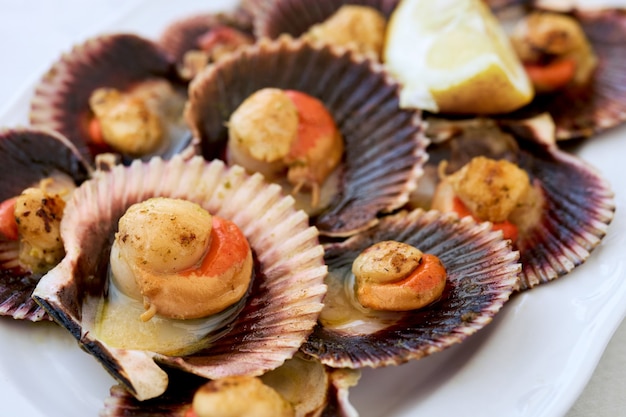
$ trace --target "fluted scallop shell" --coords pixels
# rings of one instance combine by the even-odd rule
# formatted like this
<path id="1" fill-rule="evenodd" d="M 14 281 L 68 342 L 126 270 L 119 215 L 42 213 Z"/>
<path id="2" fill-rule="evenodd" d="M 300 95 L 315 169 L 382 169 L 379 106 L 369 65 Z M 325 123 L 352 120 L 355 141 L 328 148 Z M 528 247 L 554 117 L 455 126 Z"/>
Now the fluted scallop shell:
<path id="1" fill-rule="evenodd" d="M 67 174 L 78 184 L 89 177 L 91 169 L 73 145 L 64 137 L 59 134 L 39 129 L 28 128 L 0 129 L 0 202 L 19 195 L 27 188 L 56 172 Z M 18 259 L 18 242 L 5 240 L 0 237 L 0 315 L 32 321 L 50 320 L 44 310 L 32 300 L 31 295 L 42 274 L 24 270 L 20 265 Z"/>
<path id="2" fill-rule="evenodd" d="M 434 164 L 443 159 L 451 160 L 454 167 L 449 171 L 455 171 L 475 156 L 482 155 L 496 159 L 503 158 L 511 160 L 527 172 L 532 183 L 539 185 L 545 200 L 542 216 L 534 227 L 518 239 L 515 246 L 520 252 L 522 272 L 518 290 L 522 291 L 553 280 L 570 272 L 585 261 L 607 233 L 609 225 L 614 216 L 615 207 L 614 194 L 610 185 L 596 169 L 581 159 L 558 148 L 550 131 L 544 124 L 547 119 L 533 119 L 525 128 L 517 123 L 508 127 L 515 129 L 508 133 L 502 130 L 491 120 L 475 120 L 467 122 L 443 122 L 439 129 L 445 129 L 446 124 L 456 130 L 455 136 L 438 146 L 432 146 L 429 150 Z"/>
<path id="3" fill-rule="evenodd" d="M 503 12 L 509 9 L 526 5 L 531 2 L 528 0 L 485 0 L 486 3 L 494 13 L 498 14 Z"/>
<path id="4" fill-rule="evenodd" d="M 357 368 L 396 365 L 437 352 L 462 341 L 489 323 L 507 301 L 518 281 L 519 272 L 518 253 L 512 250 L 509 242 L 502 239 L 500 234 L 492 232 L 488 223 L 477 224 L 469 218 L 459 219 L 455 214 L 417 209 L 384 217 L 378 225 L 343 242 L 325 245 L 325 259 L 329 269 L 327 281 L 329 289 L 324 308 L 332 305 L 331 297 L 337 297 L 337 291 L 349 300 L 353 291 L 350 285 L 352 263 L 362 250 L 380 241 L 391 240 L 408 243 L 424 252 L 438 256 L 447 270 L 447 283 L 441 298 L 426 308 L 405 312 L 363 312 L 354 299 L 350 304 L 352 319 L 331 325 L 324 322 L 324 311 L 314 331 L 302 348 L 305 353 L 318 358 L 328 366 Z"/>
<path id="5" fill-rule="evenodd" d="M 272 38 L 276 38 L 283 34 L 287 34 L 296 37 L 302 35 L 312 26 L 323 22 L 334 14 L 341 6 L 349 4 L 367 6 L 379 11 L 388 18 L 398 4 L 398 0 L 317 0 L 314 7 L 306 0 L 276 0 L 272 1 L 254 0 L 249 0 L 249 7 L 254 10 L 255 18 L 255 32 L 258 37 L 266 36 Z"/>
<path id="6" fill-rule="evenodd" d="M 626 9 L 607 9 L 595 11 L 576 11 L 572 14 L 580 23 L 591 44 L 598 59 L 598 65 L 594 73 L 592 82 L 584 88 L 569 88 L 550 94 L 539 95 L 527 106 L 518 112 L 523 116 L 549 112 L 556 122 L 556 136 L 558 140 L 589 137 L 603 131 L 621 124 L 626 120 L 626 42 Z"/>
<path id="7" fill-rule="evenodd" d="M 67 250 L 66 258 L 40 281 L 34 296 L 55 320 L 71 332 L 85 350 L 97 358 L 112 375 L 139 400 L 159 396 L 167 387 L 167 375 L 157 364 L 170 366 L 208 378 L 217 378 L 229 375 L 259 375 L 278 366 L 297 351 L 315 324 L 326 288 L 323 282 L 327 269 L 323 261 L 323 248 L 318 244 L 318 231 L 309 225 L 306 213 L 293 209 L 293 198 L 283 196 L 279 186 L 266 184 L 260 175 L 249 176 L 239 167 L 226 167 L 220 160 L 208 163 L 198 156 L 186 162 L 181 156 L 176 156 L 168 162 L 156 157 L 147 162 L 134 161 L 129 167 L 120 165 L 81 186 L 67 207 L 61 231 Z M 247 238 L 255 256 L 255 278 L 244 307 L 222 336 L 205 349 L 184 357 L 169 356 L 146 351 L 112 348 L 89 332 L 90 322 L 84 322 L 88 297 L 101 297 L 105 284 L 109 253 L 118 220 L 130 205 L 155 196 L 181 198 L 196 202 L 212 213 L 235 222 Z"/>
<path id="8" fill-rule="evenodd" d="M 109 87 L 125 90 L 139 82 L 152 78 L 164 78 L 172 81 L 174 85 L 176 81 L 173 61 L 170 56 L 153 41 L 133 34 L 117 33 L 93 37 L 75 46 L 57 60 L 37 84 L 31 101 L 30 112 L 30 122 L 33 126 L 47 128 L 61 133 L 71 140 L 84 156 L 89 159 L 94 159 L 95 155 L 111 149 L 92 144 L 88 132 L 88 121 L 90 117 L 89 98 L 94 90 L 101 87 Z M 169 154 L 174 153 L 177 148 L 166 150 Z"/>
<path id="9" fill-rule="evenodd" d="M 537 152 L 522 152 L 519 165 L 528 172 L 532 178 L 540 182 L 547 198 L 544 217 L 533 231 L 517 243 L 523 268 L 519 290 L 526 290 L 555 279 L 568 273 L 584 262 L 603 239 L 614 216 L 615 207 L 614 194 L 609 184 L 596 169 L 579 158 L 560 150 L 555 146 L 548 146 Z"/>
<path id="10" fill-rule="evenodd" d="M 158 41 L 159 45 L 173 57 L 176 62 L 180 63 L 186 52 L 198 48 L 198 38 L 217 27 L 222 26 L 232 27 L 248 34 L 252 35 L 252 22 L 250 16 L 241 9 L 228 13 L 209 13 L 190 16 L 173 22 L 163 30 Z"/>
<path id="11" fill-rule="evenodd" d="M 200 141 L 203 155 L 208 159 L 222 156 L 228 137 L 226 122 L 239 105 L 255 91 L 267 87 L 298 90 L 320 99 L 332 115 L 345 140 L 345 152 L 341 166 L 342 176 L 339 192 L 324 211 L 312 220 L 323 235 L 346 236 L 368 228 L 376 223 L 379 214 L 390 212 L 404 205 L 422 172 L 422 166 L 427 158 L 425 151 L 428 141 L 424 136 L 420 111 L 399 109 L 398 86 L 384 71 L 380 65 L 346 51 L 340 51 L 328 46 L 314 46 L 304 41 L 282 36 L 279 40 L 259 40 L 256 45 L 244 48 L 222 61 L 209 67 L 195 78 L 190 87 L 190 96 L 186 117 L 195 137 Z"/>
<path id="12" fill-rule="evenodd" d="M 276 389 L 282 387 L 293 390 L 305 403 L 297 402 L 296 417 L 315 416 L 340 417 L 354 417 L 358 415 L 348 400 L 349 388 L 357 384 L 360 372 L 355 370 L 334 369 L 323 366 L 319 361 L 298 354 L 280 367 L 261 377 L 266 384 Z M 99 417 L 183 417 L 191 404 L 195 392 L 208 380 L 174 371 L 170 371 L 171 384 L 163 395 L 154 399 L 139 402 L 120 385 L 113 386 Z M 271 379 L 279 379 L 279 384 L 274 383 Z"/>

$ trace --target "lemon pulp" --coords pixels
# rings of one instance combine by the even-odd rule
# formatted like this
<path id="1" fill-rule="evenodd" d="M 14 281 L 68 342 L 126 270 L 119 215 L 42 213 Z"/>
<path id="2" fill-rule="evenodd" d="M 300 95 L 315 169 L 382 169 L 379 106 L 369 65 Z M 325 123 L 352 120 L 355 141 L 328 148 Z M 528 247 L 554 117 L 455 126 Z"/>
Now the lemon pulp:
<path id="1" fill-rule="evenodd" d="M 436 2 L 427 0 L 402 0 L 389 20 L 383 58 L 386 66 L 402 85 L 400 101 L 401 107 L 415 107 L 434 112 L 451 113 L 492 114 L 510 112 L 528 103 L 534 97 L 534 91 L 521 63 L 514 51 L 506 34 L 487 6 L 479 0 L 441 0 Z"/>

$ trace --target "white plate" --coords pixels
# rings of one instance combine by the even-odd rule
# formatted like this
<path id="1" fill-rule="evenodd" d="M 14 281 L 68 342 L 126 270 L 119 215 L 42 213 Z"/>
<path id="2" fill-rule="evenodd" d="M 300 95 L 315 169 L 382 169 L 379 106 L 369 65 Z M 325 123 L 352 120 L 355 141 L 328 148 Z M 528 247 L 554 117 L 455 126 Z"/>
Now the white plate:
<path id="1" fill-rule="evenodd" d="M 624 252 L 626 245 L 626 223 L 621 211 L 625 203 L 621 190 L 626 189 L 626 179 L 619 175 L 623 171 L 620 155 L 626 154 L 626 128 L 620 128 L 583 143 L 577 154 L 598 168 L 616 190 L 617 214 L 606 237 L 587 262 L 568 276 L 515 297 L 491 324 L 462 344 L 422 360 L 396 367 L 364 371 L 360 384 L 351 391 L 351 400 L 362 417 L 450 416 L 454 415 L 492 417 L 513 416 L 556 417 L 565 415 L 586 384 L 609 340 L 626 313 L 626 290 Z M 113 381 L 98 363 L 80 349 L 71 337 L 55 325 L 48 323 L 33 324 L 4 319 L 0 321 L 0 414 L 4 416 L 55 417 L 96 417 Z M 110 31 L 131 30 L 153 38 L 172 20 L 199 11 L 213 11 L 230 6 L 235 1 L 167 0 L 138 0 L 126 6 L 121 17 L 99 29 Z M 32 82 L 0 115 L 0 127 L 10 127 L 25 124 L 32 88 Z"/>

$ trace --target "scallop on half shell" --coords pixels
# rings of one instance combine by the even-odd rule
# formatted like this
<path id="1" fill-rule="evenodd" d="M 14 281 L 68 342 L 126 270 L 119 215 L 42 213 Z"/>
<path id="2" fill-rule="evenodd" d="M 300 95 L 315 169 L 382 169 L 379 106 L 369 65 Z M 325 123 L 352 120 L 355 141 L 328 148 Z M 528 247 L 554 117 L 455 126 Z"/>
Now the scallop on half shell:
<path id="1" fill-rule="evenodd" d="M 303 34 L 312 26 L 323 22 L 345 5 L 355 5 L 369 7 L 379 12 L 388 19 L 399 1 L 393 0 L 318 0 L 314 8 L 305 0 L 277 0 L 273 1 L 253 0 L 248 0 L 246 7 L 252 10 L 255 17 L 254 31 L 258 37 L 278 38 L 282 33 L 297 37 Z"/>
<path id="2" fill-rule="evenodd" d="M 62 176 L 77 186 L 88 178 L 93 170 L 72 144 L 62 135 L 44 130 L 31 128 L 16 128 L 0 130 L 0 203 L 20 195 L 26 189 L 36 185 L 46 178 Z M 49 320 L 50 318 L 41 307 L 34 302 L 31 297 L 33 291 L 42 276 L 41 272 L 33 272 L 29 267 L 22 264 L 19 259 L 20 241 L 0 236 L 0 315 L 32 321 Z"/>
<path id="3" fill-rule="evenodd" d="M 186 98 L 186 85 L 179 80 L 175 72 L 173 60 L 166 51 L 153 41 L 134 34 L 117 33 L 97 36 L 77 45 L 59 58 L 37 84 L 30 105 L 30 122 L 33 126 L 51 129 L 61 133 L 71 140 L 87 160 L 94 160 L 97 154 L 114 151 L 128 161 L 137 157 L 148 158 L 157 154 L 166 158 L 185 149 L 189 143 L 190 135 L 181 116 Z M 152 146 L 136 146 L 136 155 L 132 147 L 117 148 L 93 137 L 94 133 L 91 122 L 94 118 L 94 107 L 90 101 L 96 90 L 110 92 L 108 96 L 102 95 L 101 103 L 114 104 L 119 102 L 119 92 L 123 95 L 133 92 L 134 100 L 142 100 L 151 115 L 158 116 L 158 121 L 152 121 L 159 126 L 152 128 L 160 134 L 155 133 Z M 108 124 L 119 132 L 117 142 L 130 129 L 134 129 L 132 139 L 139 137 L 138 132 L 148 130 L 135 128 L 133 123 L 142 118 L 147 119 L 145 107 L 133 107 L 130 112 L 127 106 L 118 111 L 101 106 L 108 112 L 110 121 L 113 117 L 129 122 L 124 126 Z"/>
<path id="4" fill-rule="evenodd" d="M 361 373 L 357 370 L 335 369 L 324 366 L 316 359 L 297 354 L 279 367 L 260 376 L 261 380 L 278 392 L 294 407 L 295 417 L 312 417 L 316 416 L 339 417 L 354 417 L 358 415 L 348 400 L 349 388 L 357 384 Z M 118 385 L 111 388 L 110 397 L 105 400 L 105 406 L 99 417 L 183 417 L 191 405 L 195 392 L 203 385 L 207 383 L 207 379 L 171 371 L 170 376 L 171 383 L 166 392 L 160 397 L 142 402 L 135 399 L 123 387 Z"/>
<path id="5" fill-rule="evenodd" d="M 96 358 L 110 374 L 136 398 L 142 400 L 161 395 L 168 388 L 167 374 L 159 365 L 176 368 L 211 379 L 232 375 L 257 376 L 277 367 L 294 355 L 311 331 L 322 308 L 322 299 L 326 291 L 323 281 L 327 272 L 317 230 L 310 226 L 306 214 L 293 208 L 293 199 L 282 194 L 279 186 L 266 183 L 260 175 L 248 176 L 241 167 L 227 167 L 219 160 L 208 163 L 199 156 L 186 160 L 179 155 L 168 161 L 156 157 L 147 162 L 135 161 L 129 166 L 118 165 L 78 188 L 68 206 L 61 227 L 61 233 L 66 245 L 66 257 L 41 280 L 34 293 L 35 300 L 44 307 L 53 318 L 76 338 L 80 346 Z M 178 356 L 151 351 L 110 346 L 96 336 L 98 310 L 110 286 L 108 282 L 109 255 L 119 219 L 132 204 L 157 196 L 184 199 L 198 204 L 210 213 L 232 221 L 240 228 L 250 245 L 254 256 L 253 280 L 247 295 L 234 312 L 205 330 L 201 328 L 201 341 L 194 352 Z"/>
<path id="6" fill-rule="evenodd" d="M 174 58 L 180 76 L 185 79 L 191 79 L 196 75 L 197 67 L 210 64 L 225 54 L 230 52 L 242 44 L 254 43 L 254 37 L 252 33 L 252 22 L 250 16 L 240 8 L 232 12 L 197 14 L 174 21 L 165 28 L 159 37 L 158 44 Z"/>
<path id="7" fill-rule="evenodd" d="M 380 214 L 388 213 L 404 205 L 422 173 L 422 166 L 428 157 L 425 151 L 428 141 L 424 136 L 421 114 L 418 110 L 403 110 L 399 108 L 398 85 L 384 71 L 381 65 L 348 51 L 325 46 L 315 46 L 307 42 L 284 36 L 276 40 L 262 39 L 252 46 L 245 47 L 221 61 L 208 67 L 193 80 L 190 86 L 186 118 L 206 159 L 223 158 L 228 138 L 228 121 L 240 104 L 253 93 L 267 87 L 300 91 L 320 100 L 332 116 L 343 138 L 345 151 L 338 168 L 336 189 L 331 192 L 320 213 L 312 213 L 312 222 L 324 236 L 347 236 L 366 229 L 375 224 Z"/>
<path id="8" fill-rule="evenodd" d="M 454 214 L 417 210 L 386 216 L 374 227 L 342 242 L 327 244 L 325 248 L 325 259 L 329 269 L 327 278 L 328 292 L 323 310 L 315 330 L 300 350 L 317 358 L 326 365 L 339 368 L 377 367 L 400 364 L 432 354 L 462 341 L 492 321 L 494 316 L 508 300 L 518 282 L 520 268 L 518 252 L 512 250 L 510 242 L 502 239 L 501 234 L 491 231 L 488 223 L 478 224 L 468 217 L 460 219 Z M 405 312 L 381 311 L 365 308 L 356 300 L 352 264 L 361 252 L 372 245 L 387 240 L 407 243 L 423 252 L 437 256 L 447 270 L 447 283 L 440 298 L 424 308 Z"/>
<path id="9" fill-rule="evenodd" d="M 570 272 L 586 260 L 603 239 L 614 216 L 615 207 L 614 194 L 609 184 L 596 169 L 577 157 L 558 148 L 554 138 L 554 127 L 549 116 L 545 115 L 527 120 L 525 124 L 517 122 L 501 125 L 490 119 L 479 119 L 460 121 L 433 119 L 429 124 L 429 133 L 434 142 L 429 148 L 430 160 L 418 190 L 433 189 L 428 184 L 438 183 L 437 165 L 444 159 L 448 162 L 447 174 L 453 173 L 476 156 L 484 156 L 494 159 L 505 159 L 515 163 L 527 173 L 534 188 L 541 190 L 542 202 L 539 216 L 527 216 L 529 220 L 513 246 L 520 251 L 522 272 L 518 290 L 522 291 L 553 280 Z M 420 202 L 413 194 L 412 200 L 416 206 L 429 207 L 428 196 Z"/>
<path id="10" fill-rule="evenodd" d="M 518 117 L 525 118 L 548 112 L 555 121 L 557 140 L 563 140 L 589 137 L 626 122 L 626 43 L 622 40 L 626 39 L 626 10 L 613 8 L 591 9 L 577 9 L 565 6 L 553 9 L 549 4 L 530 11 L 544 10 L 573 17 L 579 22 L 597 58 L 597 64 L 590 82 L 583 86 L 577 87 L 567 86 L 553 93 L 538 94 L 531 103 L 513 114 Z"/>

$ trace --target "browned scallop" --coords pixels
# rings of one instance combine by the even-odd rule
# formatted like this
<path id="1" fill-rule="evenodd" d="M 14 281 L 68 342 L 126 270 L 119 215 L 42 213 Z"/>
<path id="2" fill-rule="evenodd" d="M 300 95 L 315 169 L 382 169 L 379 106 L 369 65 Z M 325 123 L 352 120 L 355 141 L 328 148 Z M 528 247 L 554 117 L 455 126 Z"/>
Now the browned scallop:
<path id="1" fill-rule="evenodd" d="M 336 172 L 336 188 L 321 207 L 321 213 L 311 213 L 313 223 L 323 235 L 346 236 L 368 228 L 376 223 L 380 214 L 391 212 L 407 203 L 409 193 L 414 189 L 427 156 L 424 150 L 428 142 L 423 133 L 421 114 L 418 110 L 401 110 L 398 105 L 398 86 L 379 65 L 370 60 L 346 50 L 338 50 L 328 46 L 313 45 L 305 41 L 284 37 L 277 40 L 260 40 L 256 45 L 240 49 L 237 53 L 209 67 L 195 78 L 190 87 L 190 98 L 186 113 L 186 117 L 205 159 L 226 158 L 225 151 L 228 140 L 228 122 L 235 111 L 250 95 L 264 88 L 273 88 L 298 91 L 317 98 L 328 110 L 343 138 L 345 151 Z"/>
<path id="2" fill-rule="evenodd" d="M 314 332 L 303 346 L 302 351 L 319 359 L 327 366 L 357 368 L 396 365 L 432 354 L 461 342 L 487 324 L 508 300 L 518 282 L 520 267 L 517 252 L 512 250 L 510 242 L 503 240 L 500 234 L 491 231 L 488 223 L 476 223 L 469 218 L 459 219 L 455 214 L 417 210 L 384 217 L 375 227 L 339 243 L 325 245 L 325 259 L 329 269 L 327 278 L 328 292 L 323 310 Z M 447 271 L 446 285 L 440 298 L 429 305 L 420 309 L 402 312 L 375 310 L 362 307 L 355 299 L 353 262 L 362 251 L 376 243 L 389 240 L 402 242 L 418 248 L 423 252 L 437 256 Z"/>
<path id="3" fill-rule="evenodd" d="M 441 161 L 447 161 L 449 174 L 458 170 L 474 157 L 479 156 L 510 161 L 526 172 L 540 203 L 535 209 L 525 211 L 513 221 L 519 228 L 519 234 L 513 245 L 519 250 L 522 273 L 518 290 L 523 291 L 565 275 L 584 262 L 605 237 L 615 213 L 614 193 L 610 185 L 595 168 L 579 158 L 558 148 L 554 138 L 554 126 L 550 118 L 544 115 L 530 120 L 526 123 L 514 122 L 500 125 L 492 120 L 480 119 L 461 121 L 434 120 L 430 125 L 430 132 L 438 143 L 429 148 L 430 159 L 422 184 L 421 195 L 417 193 L 412 196 L 412 203 L 417 206 L 430 207 L 434 184 L 440 182 L 437 167 Z"/>
<path id="4" fill-rule="evenodd" d="M 156 155 L 167 157 L 184 149 L 188 143 L 189 133 L 182 119 L 182 111 L 186 97 L 185 85 L 180 83 L 175 73 L 173 60 L 166 51 L 153 41 L 133 34 L 118 33 L 93 37 L 75 46 L 57 60 L 37 84 L 30 105 L 30 121 L 33 126 L 50 129 L 59 132 L 68 138 L 87 159 L 94 160 L 97 155 L 104 152 L 115 152 L 127 160 Z"/>
<path id="5" fill-rule="evenodd" d="M 44 179 L 62 176 L 77 185 L 89 178 L 92 169 L 70 142 L 61 135 L 43 130 L 30 128 L 17 128 L 0 130 L 0 202 L 3 206 L 21 194 L 24 190 L 37 184 Z M 7 236 L 6 230 L 7 224 L 3 224 L 3 230 L 0 234 L 0 315 L 31 321 L 47 320 L 51 318 L 30 297 L 42 275 L 43 271 L 35 270 L 20 260 L 21 244 L 19 235 Z M 3 213 L 3 223 L 15 222 L 15 213 Z M 17 224 L 14 229 L 17 233 Z"/>
<path id="6" fill-rule="evenodd" d="M 258 37 L 266 36 L 272 38 L 276 38 L 283 34 L 287 34 L 296 37 L 300 36 L 314 25 L 324 22 L 345 5 L 352 5 L 368 7 L 381 13 L 385 18 L 389 18 L 392 12 L 398 4 L 398 0 L 354 0 L 350 1 L 340 0 L 318 0 L 314 8 L 305 0 L 281 0 L 266 2 L 259 0 L 248 0 L 247 8 L 254 10 L 255 16 L 255 24 L 254 31 Z"/>
<path id="7" fill-rule="evenodd" d="M 158 43 L 174 58 L 180 75 L 185 79 L 192 79 L 201 68 L 219 59 L 226 54 L 236 50 L 239 46 L 253 43 L 255 39 L 252 33 L 252 21 L 250 15 L 240 8 L 230 13 L 212 13 L 193 15 L 173 22 L 164 29 L 159 38 Z"/>
<path id="8" fill-rule="evenodd" d="M 259 377 L 265 384 L 274 389 L 293 406 L 295 417 L 316 416 L 331 416 L 346 417 L 354 415 L 348 399 L 349 388 L 357 384 L 360 374 L 358 370 L 334 369 L 324 366 L 317 360 L 298 353 L 280 367 Z M 191 406 L 194 396 L 198 389 L 209 381 L 199 377 L 170 370 L 169 375 L 171 383 L 166 392 L 160 397 L 145 401 L 139 401 L 120 385 L 113 386 L 101 413 L 101 417 L 166 417 L 183 416 Z"/>
<path id="9" fill-rule="evenodd" d="M 621 124 L 626 120 L 626 44 L 622 41 L 626 36 L 626 11 L 620 9 L 586 10 L 582 9 L 574 10 L 570 6 L 559 7 L 552 12 L 574 17 L 580 24 L 597 58 L 597 64 L 589 82 L 581 86 L 569 86 L 551 93 L 540 94 L 526 107 L 514 114 L 523 118 L 547 112 L 552 116 L 555 122 L 557 140 L 561 140 L 590 137 Z M 550 10 L 556 6 L 544 6 Z"/>
<path id="10" fill-rule="evenodd" d="M 283 195 L 279 186 L 266 183 L 260 174 L 250 176 L 240 167 L 227 167 L 219 160 L 208 162 L 198 156 L 188 160 L 178 154 L 169 160 L 155 157 L 148 162 L 136 160 L 128 166 L 117 165 L 107 172 L 99 172 L 95 179 L 83 183 L 67 207 L 61 231 L 66 247 L 66 257 L 40 281 L 33 296 L 57 322 L 71 332 L 83 349 L 95 357 L 110 374 L 136 398 L 143 400 L 161 395 L 168 387 L 168 375 L 160 366 L 172 367 L 211 379 L 232 375 L 257 376 L 275 368 L 294 355 L 312 330 L 321 309 L 326 287 L 322 282 L 327 272 L 317 230 L 309 225 L 307 215 L 293 208 L 293 200 Z M 253 257 L 252 282 L 242 300 L 221 312 L 202 318 L 187 320 L 171 320 L 156 314 L 145 323 L 133 310 L 137 307 L 144 311 L 141 300 L 118 294 L 110 267 L 110 255 L 119 220 L 129 207 L 153 197 L 163 197 L 192 201 L 213 215 L 229 220 L 237 226 L 248 241 Z M 111 327 L 129 338 L 114 338 L 107 332 Z"/>

